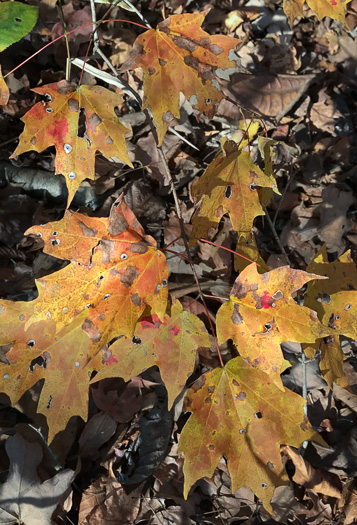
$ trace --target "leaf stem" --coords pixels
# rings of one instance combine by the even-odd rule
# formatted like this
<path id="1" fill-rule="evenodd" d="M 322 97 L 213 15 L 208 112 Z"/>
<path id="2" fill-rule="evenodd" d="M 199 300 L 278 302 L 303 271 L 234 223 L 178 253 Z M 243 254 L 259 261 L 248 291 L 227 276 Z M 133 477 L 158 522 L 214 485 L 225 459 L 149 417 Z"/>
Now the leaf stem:
<path id="1" fill-rule="evenodd" d="M 198 238 L 192 237 L 202 242 L 203 242 L 217 247 L 232 253 L 252 263 L 254 263 L 261 268 L 267 271 L 268 271 L 268 268 L 261 265 L 255 261 L 247 257 L 242 255 L 235 251 L 223 246 L 211 241 L 202 238 Z"/>
<path id="2" fill-rule="evenodd" d="M 26 63 L 31 60 L 45 49 L 53 44 L 57 41 L 83 28 L 94 25 L 92 23 L 88 23 L 78 27 L 72 30 L 67 32 L 48 43 L 25 60 L 5 75 L 2 75 L 4 79 L 21 67 Z M 146 30 L 147 28 L 141 24 L 129 20 L 121 19 L 106 19 L 96 23 L 96 24 L 111 22 L 120 22 L 132 24 L 142 28 Z"/>

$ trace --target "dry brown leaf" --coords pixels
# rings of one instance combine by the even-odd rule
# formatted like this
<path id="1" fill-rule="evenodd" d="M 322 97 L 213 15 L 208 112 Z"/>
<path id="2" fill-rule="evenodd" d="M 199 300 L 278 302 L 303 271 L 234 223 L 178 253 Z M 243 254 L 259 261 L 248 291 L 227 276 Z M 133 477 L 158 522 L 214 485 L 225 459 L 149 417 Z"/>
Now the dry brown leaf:
<path id="1" fill-rule="evenodd" d="M 239 73 L 232 76 L 231 81 L 226 89 L 227 94 L 239 104 L 245 106 L 250 109 L 257 111 L 263 115 L 281 118 L 299 99 L 314 79 L 314 75 L 305 75 L 301 76 L 295 75 L 248 75 Z M 217 114 L 229 117 L 235 119 L 241 119 L 240 109 L 225 99 L 220 102 Z"/>
<path id="2" fill-rule="evenodd" d="M 295 450 L 289 446 L 285 446 L 280 450 L 284 455 L 293 461 L 295 468 L 295 473 L 293 477 L 294 482 L 307 488 L 330 497 L 338 498 L 342 498 L 342 486 L 339 478 L 336 474 L 330 473 L 314 468 Z"/>

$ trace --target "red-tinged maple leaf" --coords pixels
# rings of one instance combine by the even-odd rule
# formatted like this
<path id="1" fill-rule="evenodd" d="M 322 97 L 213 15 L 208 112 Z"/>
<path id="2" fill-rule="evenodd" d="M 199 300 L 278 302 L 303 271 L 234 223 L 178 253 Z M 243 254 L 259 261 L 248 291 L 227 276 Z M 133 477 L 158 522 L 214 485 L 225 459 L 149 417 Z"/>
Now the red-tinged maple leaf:
<path id="1" fill-rule="evenodd" d="M 68 190 L 68 205 L 84 178 L 95 179 L 95 155 L 97 151 L 108 158 L 116 157 L 132 167 L 126 148 L 125 135 L 129 130 L 120 123 L 113 108 L 122 102 L 122 97 L 100 86 L 81 86 L 77 88 L 63 79 L 62 81 L 33 89 L 37 93 L 46 97 L 46 101 L 35 104 L 22 119 L 25 124 L 25 128 L 20 137 L 19 145 L 10 158 L 30 150 L 40 152 L 51 146 L 56 146 L 56 158 L 55 167 L 56 173 L 64 175 Z M 81 128 L 81 122 L 85 115 L 84 129 Z"/>
<path id="2" fill-rule="evenodd" d="M 0 106 L 3 106 L 7 104 L 9 99 L 9 90 L 2 75 L 1 68 L 1 64 L 0 67 Z"/>
<path id="3" fill-rule="evenodd" d="M 344 24 L 346 23 L 345 16 L 345 6 L 350 0 L 345 1 L 343 0 L 306 0 L 307 5 L 315 12 L 319 20 L 325 17 L 329 17 L 338 21 Z M 304 8 L 305 0 L 284 0 L 283 5 L 284 12 L 289 18 L 291 26 L 292 25 L 296 17 L 304 17 Z"/>
<path id="4" fill-rule="evenodd" d="M 259 200 L 258 187 L 272 188 L 277 191 L 275 181 L 263 173 L 252 161 L 249 152 L 241 151 L 235 141 L 227 141 L 216 157 L 208 167 L 204 174 L 192 184 L 191 193 L 193 199 L 196 204 L 202 199 L 202 204 L 193 219 L 193 230 L 192 234 L 193 238 L 206 237 L 208 230 L 212 227 L 216 227 L 225 213 L 229 213 L 234 231 L 239 233 L 250 232 L 253 225 L 254 218 L 259 215 L 265 215 Z"/>
<path id="5" fill-rule="evenodd" d="M 229 361 L 224 368 L 216 369 L 204 375 L 190 391 L 186 396 L 184 408 L 193 413 L 184 427 L 180 436 L 179 451 L 185 455 L 183 470 L 185 478 L 184 495 L 186 497 L 191 486 L 199 479 L 206 476 L 211 478 L 222 455 L 226 458 L 231 479 L 233 494 L 240 486 L 249 486 L 262 501 L 265 507 L 270 511 L 270 501 L 275 488 L 288 482 L 281 460 L 280 445 L 287 444 L 297 447 L 305 440 L 316 437 L 304 414 L 303 407 L 306 401 L 301 397 L 287 390 L 283 393 L 271 382 L 268 375 L 257 369 L 252 368 L 242 358 L 238 357 Z"/>
<path id="6" fill-rule="evenodd" d="M 288 341 L 303 342 L 312 342 L 332 333 L 331 329 L 323 326 L 319 321 L 316 313 L 308 308 L 297 305 L 291 295 L 301 288 L 304 284 L 313 279 L 325 279 L 323 277 L 298 270 L 294 270 L 287 266 L 278 268 L 263 274 L 258 273 L 256 265 L 253 263 L 243 270 L 236 280 L 231 292 L 230 300 L 223 304 L 217 312 L 217 330 L 218 340 L 220 344 L 231 338 L 237 346 L 240 355 L 248 359 L 251 365 L 259 367 L 270 375 L 277 386 L 283 389 L 280 377 L 284 360 L 280 347 L 280 343 Z"/>
<path id="7" fill-rule="evenodd" d="M 88 401 L 88 391 L 91 374 L 94 369 L 100 369 L 102 362 L 101 355 L 96 356 L 88 365 L 88 347 L 90 340 L 88 336 L 81 328 L 86 316 L 86 310 L 69 325 L 57 333 L 54 321 L 50 320 L 40 322 L 26 330 L 22 320 L 23 337 L 18 341 L 14 338 L 14 346 L 7 355 L 10 364 L 0 363 L 0 375 L 2 379 L 2 391 L 8 395 L 12 404 L 16 404 L 23 394 L 41 379 L 45 379 L 44 385 L 41 391 L 38 407 L 38 411 L 46 416 L 49 429 L 48 439 L 49 443 L 57 433 L 64 429 L 70 417 L 77 415 L 87 421 Z"/>
<path id="8" fill-rule="evenodd" d="M 209 336 L 202 322 L 194 315 L 184 311 L 179 301 L 172 298 L 172 304 L 162 321 L 155 315 L 145 317 L 136 325 L 133 340 L 121 339 L 114 342 L 110 347 L 112 354 L 110 361 L 99 372 L 92 381 L 96 382 L 104 378 L 118 376 L 127 380 L 139 374 L 146 369 L 154 365 L 158 366 L 168 392 L 168 403 L 170 408 L 177 397 L 184 387 L 188 377 L 194 369 L 197 347 L 210 347 Z"/>
<path id="9" fill-rule="evenodd" d="M 30 228 L 27 233 L 36 233 L 42 236 L 45 244 L 44 251 L 56 257 L 70 260 L 71 264 L 59 271 L 38 280 L 39 297 L 30 303 L 15 303 L 0 299 L 0 326 L 5 333 L 2 337 L 3 345 L 14 341 L 12 331 L 20 330 L 17 326 L 23 320 L 28 339 L 22 340 L 25 346 L 29 339 L 34 339 L 29 328 L 36 330 L 36 324 L 42 321 L 51 320 L 55 323 L 57 333 L 73 321 L 84 310 L 88 308 L 85 328 L 92 339 L 91 351 L 97 351 L 114 337 L 122 335 L 132 337 L 136 324 L 146 307 L 151 307 L 152 313 L 163 319 L 167 304 L 167 281 L 168 273 L 165 256 L 156 248 L 156 243 L 152 237 L 147 236 L 121 195 L 113 205 L 109 218 L 94 218 L 67 211 L 64 218 L 60 221 Z"/>
<path id="10" fill-rule="evenodd" d="M 183 93 L 193 106 L 198 116 L 203 113 L 212 119 L 219 101 L 225 97 L 221 90 L 217 77 L 224 78 L 230 68 L 236 67 L 235 56 L 231 51 L 239 44 L 240 40 L 221 35 L 210 35 L 201 29 L 206 13 L 174 15 L 159 23 L 156 30 L 150 29 L 138 37 L 128 58 L 119 70 L 123 71 L 140 67 L 144 68 L 144 109 L 150 107 L 158 135 L 160 146 L 172 118 L 179 118 L 179 92 Z"/>

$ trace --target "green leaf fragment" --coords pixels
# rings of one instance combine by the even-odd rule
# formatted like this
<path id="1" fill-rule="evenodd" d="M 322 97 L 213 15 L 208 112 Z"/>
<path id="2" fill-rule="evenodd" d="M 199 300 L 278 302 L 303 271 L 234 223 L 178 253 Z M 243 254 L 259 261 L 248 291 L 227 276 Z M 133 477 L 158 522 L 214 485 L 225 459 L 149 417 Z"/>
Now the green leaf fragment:
<path id="1" fill-rule="evenodd" d="M 36 23 L 38 15 L 38 7 L 28 5 L 18 2 L 8 2 L 0 3 L 0 51 L 2 51 L 28 34 L 32 30 Z"/>

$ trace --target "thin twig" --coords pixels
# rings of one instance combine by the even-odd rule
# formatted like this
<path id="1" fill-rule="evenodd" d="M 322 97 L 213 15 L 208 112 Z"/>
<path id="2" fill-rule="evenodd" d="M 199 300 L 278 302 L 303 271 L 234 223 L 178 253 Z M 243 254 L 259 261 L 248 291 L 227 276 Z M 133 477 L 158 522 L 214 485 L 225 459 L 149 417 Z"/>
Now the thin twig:
<path id="1" fill-rule="evenodd" d="M 286 263 L 290 266 L 292 266 L 291 262 L 278 236 L 273 223 L 270 217 L 267 209 L 265 205 L 263 205 L 264 212 L 269 225 L 275 240 L 281 251 L 285 259 Z"/>
<path id="2" fill-rule="evenodd" d="M 167 164 L 166 159 L 163 152 L 161 147 L 157 145 L 157 148 L 163 164 L 168 179 L 170 183 L 171 192 L 173 196 L 175 204 L 176 211 L 180 226 L 182 237 L 193 276 L 197 286 L 199 296 L 204 306 L 208 320 L 215 343 L 217 351 L 221 366 L 224 367 L 224 365 L 222 357 L 211 318 L 210 318 L 208 309 L 197 274 L 193 263 L 190 256 L 190 252 L 187 238 L 181 211 L 177 194 L 172 176 Z M 156 133 L 155 136 L 156 139 Z"/>
<path id="3" fill-rule="evenodd" d="M 152 27 L 147 20 L 142 14 L 141 12 L 137 10 L 137 9 L 131 2 L 127 0 L 123 0 L 130 8 L 130 10 L 136 13 L 138 17 L 142 20 L 149 29 L 153 28 Z"/>
<path id="4" fill-rule="evenodd" d="M 285 197 L 288 189 L 294 177 L 294 176 L 292 173 L 292 166 L 290 163 L 290 176 L 282 194 L 280 201 L 279 201 L 277 209 L 274 215 L 273 221 L 272 222 L 275 228 L 275 225 L 280 208 Z"/>

